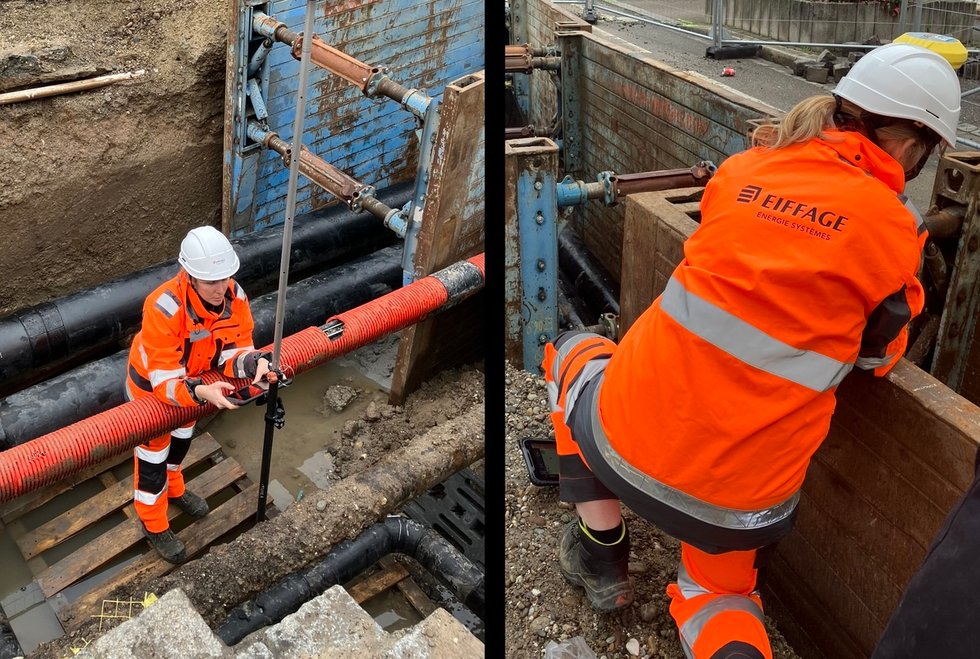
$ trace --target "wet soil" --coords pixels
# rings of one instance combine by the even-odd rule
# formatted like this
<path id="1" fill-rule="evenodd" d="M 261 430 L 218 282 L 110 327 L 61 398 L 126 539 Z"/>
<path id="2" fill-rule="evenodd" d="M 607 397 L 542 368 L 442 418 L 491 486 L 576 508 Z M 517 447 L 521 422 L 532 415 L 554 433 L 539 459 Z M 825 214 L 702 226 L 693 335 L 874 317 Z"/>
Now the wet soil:
<path id="1" fill-rule="evenodd" d="M 507 366 L 505 378 L 505 555 L 504 566 L 505 596 L 506 656 L 515 659 L 538 659 L 550 641 L 560 642 L 580 635 L 600 659 L 638 656 L 665 659 L 684 659 L 674 623 L 668 612 L 667 584 L 676 579 L 680 543 L 624 508 L 624 515 L 631 533 L 630 573 L 636 596 L 633 605 L 615 613 L 598 613 L 591 608 L 580 589 L 566 583 L 557 568 L 557 543 L 564 525 L 576 518 L 573 507 L 558 501 L 556 487 L 538 487 L 530 484 L 518 443 L 522 437 L 553 437 L 543 378 Z M 767 626 L 776 659 L 798 659 L 796 654 L 767 617 Z"/>
<path id="2" fill-rule="evenodd" d="M 146 70 L 139 79 L 94 90 L 0 107 L 5 147 L 0 153 L 0 223 L 5 229 L 4 249 L 0 250 L 0 313 L 86 288 L 172 257 L 188 228 L 208 223 L 220 225 L 226 18 L 227 3 L 201 0 L 7 0 L 0 11 L 0 91 L 105 73 Z M 23 267 L 26 259 L 39 267 Z M 45 277 L 36 276 L 43 264 Z"/>

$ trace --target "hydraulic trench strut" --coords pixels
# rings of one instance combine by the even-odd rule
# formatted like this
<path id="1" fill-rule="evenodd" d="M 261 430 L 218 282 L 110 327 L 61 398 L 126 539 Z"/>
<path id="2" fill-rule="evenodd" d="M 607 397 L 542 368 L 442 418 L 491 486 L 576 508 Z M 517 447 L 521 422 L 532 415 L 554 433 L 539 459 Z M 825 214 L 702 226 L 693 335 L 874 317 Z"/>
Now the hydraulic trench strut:
<path id="1" fill-rule="evenodd" d="M 325 43 L 319 36 L 314 34 L 310 42 L 311 59 L 314 64 L 339 76 L 358 88 L 369 98 L 386 97 L 398 102 L 411 112 L 420 120 L 424 120 L 431 98 L 418 89 L 410 89 L 391 79 L 386 68 L 366 64 Z M 287 26 L 272 17 L 257 11 L 253 17 L 253 30 L 258 34 L 290 46 L 292 55 L 296 59 L 300 59 L 304 39 L 303 35 L 290 30 Z"/>
<path id="2" fill-rule="evenodd" d="M 389 77 L 387 68 L 364 63 L 327 44 L 315 34 L 308 40 L 273 17 L 257 11 L 252 18 L 252 31 L 270 41 L 276 41 L 289 45 L 293 58 L 300 59 L 302 51 L 309 51 L 312 62 L 317 66 L 339 76 L 362 91 L 369 98 L 387 97 L 397 102 L 414 115 L 421 129 L 419 161 L 415 191 L 409 203 L 399 211 L 382 206 L 373 197 L 373 187 L 358 205 L 377 216 L 404 241 L 403 263 L 404 283 L 410 283 L 414 278 L 414 261 L 424 202 L 428 188 L 429 172 L 433 156 L 433 146 L 439 123 L 439 103 L 420 90 L 406 87 Z M 350 206 L 359 211 L 358 206 Z"/>
<path id="3" fill-rule="evenodd" d="M 343 201 L 354 212 L 367 211 L 383 221 L 384 225 L 393 231 L 401 238 L 405 237 L 407 222 L 401 210 L 389 207 L 375 196 L 376 189 L 370 185 L 363 184 L 336 167 L 318 157 L 303 146 L 299 155 L 299 171 L 314 183 Z M 248 122 L 248 137 L 264 148 L 268 148 L 281 154 L 284 165 L 289 166 L 292 150 L 292 145 L 279 137 L 276 133 L 264 129 L 257 122 Z"/>
<path id="4" fill-rule="evenodd" d="M 688 169 L 661 170 L 629 174 L 617 174 L 611 171 L 604 171 L 599 173 L 595 182 L 576 181 L 567 175 L 557 186 L 557 206 L 562 207 L 580 205 L 591 199 L 601 200 L 607 206 L 616 205 L 623 196 L 636 193 L 658 191 L 690 187 L 704 186 L 718 168 L 711 161 L 702 161 Z"/>

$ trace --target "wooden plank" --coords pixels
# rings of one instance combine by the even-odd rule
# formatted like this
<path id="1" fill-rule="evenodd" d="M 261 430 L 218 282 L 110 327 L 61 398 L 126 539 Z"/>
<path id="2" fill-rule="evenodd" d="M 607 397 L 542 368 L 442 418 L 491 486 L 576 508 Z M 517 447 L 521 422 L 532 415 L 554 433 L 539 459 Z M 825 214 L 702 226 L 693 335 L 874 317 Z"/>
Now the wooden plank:
<path id="1" fill-rule="evenodd" d="M 109 515 L 132 501 L 133 493 L 133 477 L 131 475 L 111 485 L 105 490 L 22 536 L 15 539 L 25 559 L 30 558 L 61 543 L 88 526 Z M 193 440 L 183 464 L 185 469 L 194 466 L 212 454 L 221 450 L 218 444 L 209 434 L 204 433 Z"/>
<path id="2" fill-rule="evenodd" d="M 662 290 L 670 274 L 683 255 L 683 242 L 697 227 L 697 223 L 678 207 L 678 202 L 686 207 L 698 203 L 686 201 L 693 196 L 700 196 L 703 188 L 686 188 L 665 192 L 640 193 L 628 196 L 625 202 L 625 217 L 622 256 L 623 263 L 620 284 L 620 333 L 624 333 L 649 306 Z M 652 254 L 655 268 L 650 268 Z"/>
<path id="3" fill-rule="evenodd" d="M 66 630 L 73 631 L 100 610 L 102 600 L 120 585 L 133 581 L 144 581 L 162 576 L 176 567 L 160 558 L 154 551 L 150 550 L 121 573 L 96 587 L 67 607 L 56 612 Z M 208 515 L 181 531 L 177 536 L 185 545 L 188 557 L 198 554 L 218 538 L 254 516 L 258 492 L 258 484 L 230 499 Z"/>
<path id="4" fill-rule="evenodd" d="M 363 603 L 369 599 L 390 588 L 409 576 L 407 570 L 398 563 L 387 566 L 363 579 L 346 590 L 359 605 Z"/>
<path id="5" fill-rule="evenodd" d="M 483 72 L 456 81 L 446 87 L 440 108 L 441 119 L 433 149 L 433 158 L 414 262 L 414 273 L 417 279 L 483 251 L 485 215 L 482 200 L 484 190 L 484 104 L 485 88 Z M 406 396 L 432 374 L 482 355 L 483 337 L 483 296 L 477 296 L 453 309 L 406 328 L 401 334 L 390 393 L 390 403 L 401 404 Z M 472 199 L 474 192 L 480 195 L 481 199 Z"/>
<path id="6" fill-rule="evenodd" d="M 88 574 L 144 539 L 139 520 L 127 521 L 118 524 L 38 575 L 38 581 L 44 593 L 50 597 Z M 244 475 L 244 470 L 235 460 L 227 459 L 203 473 L 189 483 L 188 487 L 200 496 L 207 498 L 229 486 L 236 480 Z M 168 519 L 174 519 L 182 512 L 175 506 L 169 506 L 168 511 Z M 214 515 L 216 511 L 212 511 L 207 517 Z"/>
<path id="7" fill-rule="evenodd" d="M 426 595 L 410 575 L 405 578 L 397 582 L 396 586 L 404 597 L 423 618 L 427 617 L 439 607 Z M 381 566 L 387 568 L 392 566 L 398 564 L 393 556 L 389 555 L 381 558 L 378 562 Z"/>

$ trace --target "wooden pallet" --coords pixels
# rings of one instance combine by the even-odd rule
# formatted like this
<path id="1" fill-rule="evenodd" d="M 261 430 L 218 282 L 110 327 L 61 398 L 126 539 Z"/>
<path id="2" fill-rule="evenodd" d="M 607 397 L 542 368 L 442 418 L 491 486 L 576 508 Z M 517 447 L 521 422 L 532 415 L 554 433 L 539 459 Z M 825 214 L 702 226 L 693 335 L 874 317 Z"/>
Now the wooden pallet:
<path id="1" fill-rule="evenodd" d="M 124 455 L 0 507 L 0 518 L 7 527 L 36 579 L 26 591 L 47 599 L 66 629 L 71 629 L 98 612 L 103 599 L 117 586 L 137 575 L 141 579 L 160 577 L 175 567 L 161 559 L 146 542 L 132 503 L 132 475 L 119 479 L 111 472 L 114 468 L 132 459 L 131 455 Z M 230 488 L 234 496 L 183 530 L 177 535 L 186 545 L 189 558 L 199 553 L 218 538 L 254 516 L 258 486 L 251 483 L 241 465 L 224 455 L 219 445 L 210 434 L 204 433 L 195 438 L 183 463 L 184 472 L 198 465 L 205 465 L 206 469 L 188 482 L 188 488 L 206 499 Z M 27 514 L 37 510 L 43 516 L 44 509 L 59 495 L 89 479 L 100 483 L 103 489 L 95 495 L 35 528 L 28 528 L 24 521 Z M 135 548 L 142 549 L 142 556 L 108 579 L 92 579 L 93 586 L 70 603 L 63 592 L 72 585 L 107 571 L 107 566 Z M 54 548 L 110 516 L 119 517 L 121 512 L 125 517 L 63 558 L 51 558 Z M 174 505 L 168 510 L 171 521 L 182 514 Z M 27 608 L 31 603 L 25 600 L 20 606 Z M 6 610 L 10 617 L 18 612 Z"/>
<path id="2" fill-rule="evenodd" d="M 390 588 L 395 587 L 399 590 L 401 594 L 420 615 L 424 619 L 438 608 L 428 597 L 417 584 L 406 569 L 402 565 L 395 561 L 392 555 L 388 555 L 378 560 L 379 570 L 365 578 L 358 580 L 352 585 L 348 584 L 347 589 L 350 595 L 358 604 L 362 604 L 373 597 Z"/>

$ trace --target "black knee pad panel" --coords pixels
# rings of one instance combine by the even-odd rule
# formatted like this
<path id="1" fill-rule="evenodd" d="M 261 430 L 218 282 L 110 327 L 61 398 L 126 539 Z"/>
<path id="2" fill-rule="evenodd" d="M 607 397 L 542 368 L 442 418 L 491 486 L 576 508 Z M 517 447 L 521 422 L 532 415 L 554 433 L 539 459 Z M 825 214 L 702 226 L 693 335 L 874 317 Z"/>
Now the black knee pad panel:
<path id="1" fill-rule="evenodd" d="M 710 659 L 765 659 L 764 654 L 757 648 L 747 643 L 740 641 L 732 641 L 719 648 L 716 652 L 711 655 Z"/>

